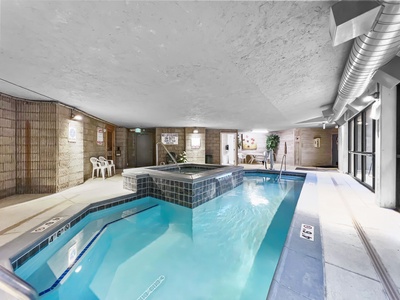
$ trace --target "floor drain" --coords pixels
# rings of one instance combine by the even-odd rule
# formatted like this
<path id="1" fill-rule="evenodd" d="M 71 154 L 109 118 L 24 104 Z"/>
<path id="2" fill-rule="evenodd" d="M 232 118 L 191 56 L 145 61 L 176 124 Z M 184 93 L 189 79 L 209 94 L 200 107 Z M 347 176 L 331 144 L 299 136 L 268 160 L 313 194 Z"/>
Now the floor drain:
<path id="1" fill-rule="evenodd" d="M 136 299 L 138 300 L 144 300 L 148 298 L 158 287 L 165 279 L 165 276 L 162 275 L 156 280 L 143 292 L 141 296 Z"/>

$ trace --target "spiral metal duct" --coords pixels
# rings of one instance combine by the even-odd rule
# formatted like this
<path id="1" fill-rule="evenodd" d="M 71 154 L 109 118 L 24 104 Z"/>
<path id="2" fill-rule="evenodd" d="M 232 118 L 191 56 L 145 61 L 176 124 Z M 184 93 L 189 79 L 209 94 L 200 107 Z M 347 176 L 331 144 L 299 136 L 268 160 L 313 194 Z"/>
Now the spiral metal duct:
<path id="1" fill-rule="evenodd" d="M 340 83 L 337 97 L 332 108 L 333 114 L 328 120 L 329 122 L 336 121 L 342 116 L 346 108 L 345 106 L 363 93 L 377 69 L 387 63 L 398 53 L 400 45 L 400 1 L 378 1 L 383 7 L 372 28 L 367 34 L 359 36 L 355 40 Z"/>

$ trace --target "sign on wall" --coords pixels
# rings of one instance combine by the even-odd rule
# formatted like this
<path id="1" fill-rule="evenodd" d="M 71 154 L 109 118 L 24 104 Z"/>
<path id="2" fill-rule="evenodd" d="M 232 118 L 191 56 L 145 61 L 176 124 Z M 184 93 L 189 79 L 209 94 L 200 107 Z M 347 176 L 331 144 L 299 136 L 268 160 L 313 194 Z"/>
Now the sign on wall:
<path id="1" fill-rule="evenodd" d="M 166 145 L 178 145 L 178 133 L 162 133 L 161 136 L 161 142 Z"/>
<path id="2" fill-rule="evenodd" d="M 76 125 L 71 123 L 69 124 L 68 135 L 68 141 L 71 142 L 76 142 L 77 131 L 75 126 Z"/>
<path id="3" fill-rule="evenodd" d="M 201 143 L 201 138 L 199 137 L 192 137 L 191 140 L 191 148 L 194 149 L 200 149 Z"/>
<path id="4" fill-rule="evenodd" d="M 103 128 L 99 127 L 97 127 L 97 145 L 103 145 L 104 137 Z"/>

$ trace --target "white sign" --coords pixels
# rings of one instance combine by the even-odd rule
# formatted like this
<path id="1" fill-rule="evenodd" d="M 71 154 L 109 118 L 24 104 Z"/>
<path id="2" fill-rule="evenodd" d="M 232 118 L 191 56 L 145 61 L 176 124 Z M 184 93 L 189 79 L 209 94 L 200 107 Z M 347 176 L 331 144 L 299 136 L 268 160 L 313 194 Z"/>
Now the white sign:
<path id="1" fill-rule="evenodd" d="M 315 226 L 304 224 L 301 225 L 300 236 L 301 238 L 306 239 L 312 241 L 314 241 L 314 227 Z"/>
<path id="2" fill-rule="evenodd" d="M 68 137 L 68 141 L 71 142 L 76 142 L 77 131 L 75 125 L 71 123 L 69 124 Z"/>
<path id="3" fill-rule="evenodd" d="M 194 149 L 199 149 L 201 145 L 201 141 L 200 137 L 192 137 L 191 140 L 191 148 Z"/>
<path id="4" fill-rule="evenodd" d="M 103 145 L 104 138 L 103 135 L 103 129 L 99 127 L 97 127 L 97 145 Z"/>
<path id="5" fill-rule="evenodd" d="M 75 243 L 69 248 L 68 255 L 68 266 L 71 267 L 75 261 L 77 257 L 78 253 L 77 248 L 77 244 Z"/>
<path id="6" fill-rule="evenodd" d="M 168 145 L 178 145 L 178 133 L 162 133 L 161 136 L 161 140 L 163 144 Z"/>

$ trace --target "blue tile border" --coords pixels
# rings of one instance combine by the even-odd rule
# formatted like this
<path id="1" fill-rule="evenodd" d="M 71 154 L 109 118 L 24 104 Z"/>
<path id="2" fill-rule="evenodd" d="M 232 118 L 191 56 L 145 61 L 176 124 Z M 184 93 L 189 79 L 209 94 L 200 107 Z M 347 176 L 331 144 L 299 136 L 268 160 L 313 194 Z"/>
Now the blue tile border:
<path id="1" fill-rule="evenodd" d="M 59 237 L 82 220 L 87 216 L 92 213 L 104 210 L 105 209 L 119 205 L 125 204 L 141 198 L 134 194 L 125 196 L 93 203 L 87 206 L 79 212 L 75 214 L 70 218 L 66 218 L 53 227 L 51 227 L 40 234 L 28 232 L 31 237 L 38 236 L 34 241 L 19 252 L 10 257 L 11 264 L 14 270 L 15 271 L 24 264 L 31 258 L 52 243 L 55 239 Z M 9 247 L 12 242 L 2 247 Z"/>
<path id="2" fill-rule="evenodd" d="M 159 204 L 155 204 L 141 210 L 125 216 L 122 218 L 117 219 L 113 221 L 106 223 L 96 234 L 89 242 L 83 250 L 79 253 L 74 261 L 57 279 L 49 288 L 43 291 L 39 292 L 39 296 L 41 296 L 51 291 L 59 285 L 59 284 L 69 272 L 81 258 L 90 247 L 101 234 L 104 230 L 105 228 L 114 223 L 121 221 L 121 220 L 134 215 L 141 213 L 157 206 Z"/>

